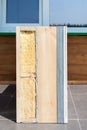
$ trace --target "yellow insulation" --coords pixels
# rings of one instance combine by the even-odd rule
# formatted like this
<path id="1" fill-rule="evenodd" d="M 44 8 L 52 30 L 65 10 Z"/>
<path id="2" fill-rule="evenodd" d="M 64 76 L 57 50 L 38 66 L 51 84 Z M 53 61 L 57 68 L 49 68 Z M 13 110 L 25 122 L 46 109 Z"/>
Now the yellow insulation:
<path id="1" fill-rule="evenodd" d="M 36 82 L 34 78 L 21 78 L 21 90 L 22 94 L 21 92 L 22 98 L 21 107 L 22 111 L 21 109 L 22 113 L 21 112 L 22 115 L 21 116 L 25 119 L 34 118 L 35 116 L 35 83 L 36 85 L 35 81 Z"/>
<path id="2" fill-rule="evenodd" d="M 35 58 L 36 60 L 35 44 L 35 32 L 29 31 L 31 32 L 27 31 L 29 32 L 21 32 L 20 35 L 20 41 L 21 39 L 20 43 L 21 42 L 20 46 L 21 59 L 20 58 L 21 64 L 20 63 L 21 67 L 21 96 L 22 100 L 21 105 L 21 117 L 25 120 L 29 120 L 31 118 L 35 118 L 36 112 L 36 98 L 35 94 L 36 90 L 35 89 L 36 81 L 35 77 L 36 73 L 36 62 Z"/>
<path id="3" fill-rule="evenodd" d="M 35 65 L 35 32 L 22 32 L 20 33 L 21 41 L 21 72 L 24 73 L 33 73 L 31 72 L 35 73 L 36 70 Z"/>

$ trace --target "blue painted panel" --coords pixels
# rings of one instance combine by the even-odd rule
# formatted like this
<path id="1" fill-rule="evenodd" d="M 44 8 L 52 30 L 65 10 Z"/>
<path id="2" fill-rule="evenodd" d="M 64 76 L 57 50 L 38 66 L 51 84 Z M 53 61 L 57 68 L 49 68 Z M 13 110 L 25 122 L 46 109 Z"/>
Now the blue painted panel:
<path id="1" fill-rule="evenodd" d="M 6 12 L 6 23 L 39 23 L 39 0 L 7 0 L 7 2 L 6 7 L 7 5 Z"/>

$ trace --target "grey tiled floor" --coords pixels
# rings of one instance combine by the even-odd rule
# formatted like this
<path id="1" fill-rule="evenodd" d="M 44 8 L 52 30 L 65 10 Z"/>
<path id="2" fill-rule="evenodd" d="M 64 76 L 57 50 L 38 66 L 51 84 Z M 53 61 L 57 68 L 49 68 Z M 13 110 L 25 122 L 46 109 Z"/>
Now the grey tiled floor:
<path id="1" fill-rule="evenodd" d="M 69 123 L 67 124 L 18 124 L 15 122 L 16 116 L 16 94 L 15 85 L 0 85 L 0 130 L 87 130 L 87 85 L 74 85 L 68 86 L 68 105 Z"/>

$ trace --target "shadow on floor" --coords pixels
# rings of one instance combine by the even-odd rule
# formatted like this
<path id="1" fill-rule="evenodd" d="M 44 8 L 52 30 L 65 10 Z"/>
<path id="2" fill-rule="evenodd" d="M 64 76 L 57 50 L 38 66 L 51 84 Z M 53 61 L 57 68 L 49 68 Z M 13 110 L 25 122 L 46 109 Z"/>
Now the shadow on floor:
<path id="1" fill-rule="evenodd" d="M 9 119 L 13 121 L 16 121 L 16 85 L 0 85 L 0 117 L 1 119 L 5 118 Z"/>

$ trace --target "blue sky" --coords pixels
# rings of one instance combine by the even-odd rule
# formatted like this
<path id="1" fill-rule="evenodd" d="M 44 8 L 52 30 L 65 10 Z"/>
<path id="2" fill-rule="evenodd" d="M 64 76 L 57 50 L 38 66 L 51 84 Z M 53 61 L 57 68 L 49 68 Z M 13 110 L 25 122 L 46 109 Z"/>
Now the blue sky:
<path id="1" fill-rule="evenodd" d="M 87 23 L 87 0 L 50 0 L 50 23 L 53 24 L 53 23 L 58 24 L 68 23 L 75 24 L 83 24 Z"/>

